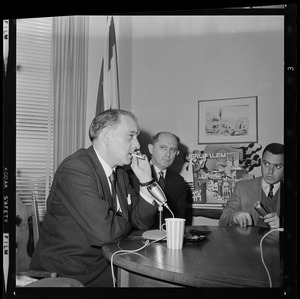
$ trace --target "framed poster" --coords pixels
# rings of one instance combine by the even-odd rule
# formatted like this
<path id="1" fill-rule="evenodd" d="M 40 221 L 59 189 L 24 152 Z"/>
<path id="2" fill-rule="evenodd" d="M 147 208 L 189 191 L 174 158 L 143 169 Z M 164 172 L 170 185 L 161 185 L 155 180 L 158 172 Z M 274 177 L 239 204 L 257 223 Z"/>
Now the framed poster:
<path id="1" fill-rule="evenodd" d="M 257 96 L 250 97 L 232 98 L 210 100 L 198 100 L 198 144 L 209 144 L 214 143 L 218 144 L 223 143 L 240 143 L 257 142 Z"/>

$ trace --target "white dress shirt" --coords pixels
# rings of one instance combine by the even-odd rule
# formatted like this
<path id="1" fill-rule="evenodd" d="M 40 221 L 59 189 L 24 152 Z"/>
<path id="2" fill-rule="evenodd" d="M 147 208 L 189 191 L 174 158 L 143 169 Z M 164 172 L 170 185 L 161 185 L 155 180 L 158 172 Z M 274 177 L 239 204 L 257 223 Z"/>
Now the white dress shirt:
<path id="1" fill-rule="evenodd" d="M 266 196 L 268 197 L 268 196 L 270 189 L 270 184 L 269 184 L 264 181 L 264 179 L 262 179 L 262 188 Z M 273 195 L 275 195 L 277 191 L 280 187 L 280 182 L 277 183 L 272 186 L 274 186 L 273 191 Z"/>
<path id="2" fill-rule="evenodd" d="M 100 162 L 101 163 L 107 178 L 109 186 L 110 186 L 110 192 L 111 190 L 111 184 L 109 178 L 109 177 L 112 173 L 113 170 L 114 172 L 116 167 L 112 169 L 101 156 L 100 156 L 94 146 L 94 149 Z M 149 194 L 148 196 L 147 192 L 149 191 L 145 191 L 146 187 L 141 187 L 140 190 L 140 195 L 149 203 L 153 205 L 154 203 L 153 197 Z M 116 193 L 117 205 L 117 211 L 118 211 L 122 212 L 117 194 Z"/>
<path id="3" fill-rule="evenodd" d="M 152 162 L 151 160 L 151 165 L 153 165 L 154 169 L 154 170 L 156 174 L 157 179 L 159 180 L 160 176 L 161 171 L 163 174 L 163 178 L 165 178 L 167 169 L 163 170 L 161 170 L 156 166 L 152 163 Z"/>

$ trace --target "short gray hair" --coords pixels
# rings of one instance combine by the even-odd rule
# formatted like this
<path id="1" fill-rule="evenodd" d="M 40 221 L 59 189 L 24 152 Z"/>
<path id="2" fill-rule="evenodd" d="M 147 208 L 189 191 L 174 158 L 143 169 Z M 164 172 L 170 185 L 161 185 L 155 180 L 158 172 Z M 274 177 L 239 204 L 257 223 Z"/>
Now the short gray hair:
<path id="1" fill-rule="evenodd" d="M 95 117 L 91 123 L 90 127 L 89 128 L 89 137 L 92 142 L 99 134 L 105 127 L 112 127 L 119 123 L 120 121 L 120 117 L 121 115 L 128 116 L 135 120 L 137 123 L 137 119 L 135 115 L 129 111 L 118 109 L 110 109 L 102 112 Z"/>

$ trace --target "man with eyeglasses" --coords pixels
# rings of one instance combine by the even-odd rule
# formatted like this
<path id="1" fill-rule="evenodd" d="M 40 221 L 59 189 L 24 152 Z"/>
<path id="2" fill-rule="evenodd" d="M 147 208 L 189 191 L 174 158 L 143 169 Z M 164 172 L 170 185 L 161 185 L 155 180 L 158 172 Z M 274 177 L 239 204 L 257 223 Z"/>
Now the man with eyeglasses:
<path id="1" fill-rule="evenodd" d="M 245 227 L 251 225 L 270 228 L 279 228 L 280 224 L 280 193 L 281 183 L 284 173 L 284 145 L 277 143 L 271 143 L 265 147 L 262 155 L 261 168 L 262 176 L 251 180 L 237 182 L 232 195 L 228 200 L 220 218 L 219 225 L 224 225 Z M 255 206 L 258 201 L 266 208 L 266 215 L 262 216 L 256 211 Z"/>
<path id="2" fill-rule="evenodd" d="M 174 217 L 182 218 L 186 218 L 186 199 L 187 195 L 186 182 L 182 176 L 174 170 L 170 168 L 179 152 L 178 148 L 180 140 L 175 134 L 168 132 L 160 132 L 153 136 L 152 143 L 148 144 L 148 149 L 151 156 L 150 162 L 152 169 L 152 176 L 159 184 L 166 196 L 168 205 L 171 210 L 174 214 Z M 163 209 L 162 217 L 163 223 L 165 218 L 173 217 L 172 216 L 168 209 Z M 157 215 L 152 228 L 158 228 L 159 224 L 159 215 Z M 135 188 L 139 188 L 139 187 L 133 175 L 129 175 L 133 182 L 132 183 Z"/>

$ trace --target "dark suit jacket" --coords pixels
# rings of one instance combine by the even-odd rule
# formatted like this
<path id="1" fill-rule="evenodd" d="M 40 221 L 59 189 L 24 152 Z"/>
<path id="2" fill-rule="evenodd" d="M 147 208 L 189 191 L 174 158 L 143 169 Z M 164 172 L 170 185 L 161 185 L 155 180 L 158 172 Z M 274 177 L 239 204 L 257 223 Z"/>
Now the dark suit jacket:
<path id="1" fill-rule="evenodd" d="M 182 218 L 186 218 L 186 202 L 187 194 L 186 183 L 182 176 L 173 170 L 169 168 L 166 171 L 164 192 L 166 196 L 168 205 L 175 217 Z M 139 192 L 139 183 L 137 179 L 132 170 L 128 170 L 130 182 L 135 189 Z M 164 206 L 163 211 L 163 219 L 172 217 L 171 213 Z M 159 224 L 158 214 L 151 228 L 158 228 Z M 157 179 L 155 172 L 152 167 L 152 174 L 153 178 Z"/>
<path id="2" fill-rule="evenodd" d="M 251 180 L 241 181 L 237 182 L 232 195 L 228 200 L 226 206 L 223 210 L 219 221 L 219 225 L 224 226 L 233 226 L 233 215 L 236 211 L 240 211 L 249 212 L 251 216 L 253 221 L 253 225 L 256 226 L 259 224 L 259 214 L 255 211 L 254 207 L 254 203 L 261 200 L 263 190 L 262 189 L 262 176 Z M 280 209 L 280 189 L 275 193 L 278 193 L 278 203 L 276 209 L 277 214 L 279 215 Z"/>
<path id="3" fill-rule="evenodd" d="M 116 171 L 119 185 L 119 201 L 124 216 L 116 216 L 112 208 L 110 189 L 107 180 L 105 173 L 92 145 L 87 149 L 80 149 L 63 161 L 56 172 L 47 202 L 47 212 L 41 227 L 40 237 L 33 255 L 30 267 L 31 269 L 50 270 L 55 271 L 60 275 L 74 278 L 89 286 L 112 286 L 109 262 L 102 256 L 101 248 L 103 244 L 117 241 L 128 235 L 133 228 L 148 229 L 153 222 L 157 207 L 150 204 L 140 197 L 129 184 L 127 173 L 119 166 Z"/>

